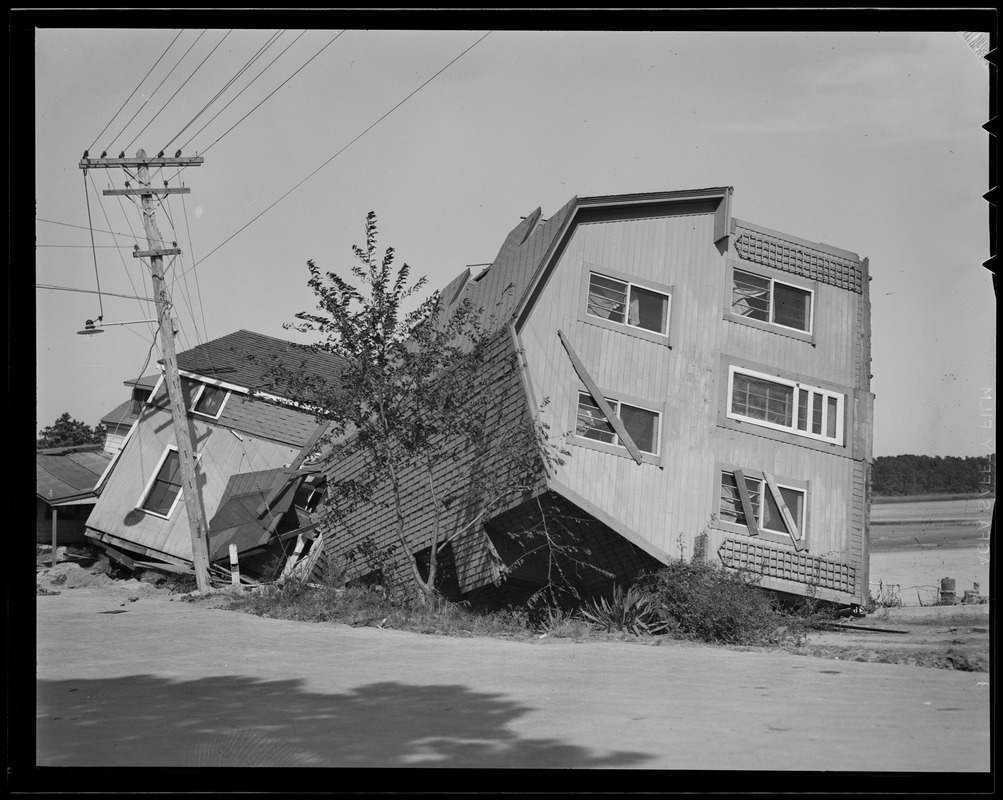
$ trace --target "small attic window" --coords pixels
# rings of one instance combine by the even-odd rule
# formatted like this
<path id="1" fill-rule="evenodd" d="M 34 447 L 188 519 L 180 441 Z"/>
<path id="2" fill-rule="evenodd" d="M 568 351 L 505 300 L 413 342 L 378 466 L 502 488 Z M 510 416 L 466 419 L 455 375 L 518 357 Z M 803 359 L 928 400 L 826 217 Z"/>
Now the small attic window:
<path id="1" fill-rule="evenodd" d="M 220 387 L 203 384 L 193 407 L 195 413 L 217 419 L 228 394 L 227 390 Z"/>

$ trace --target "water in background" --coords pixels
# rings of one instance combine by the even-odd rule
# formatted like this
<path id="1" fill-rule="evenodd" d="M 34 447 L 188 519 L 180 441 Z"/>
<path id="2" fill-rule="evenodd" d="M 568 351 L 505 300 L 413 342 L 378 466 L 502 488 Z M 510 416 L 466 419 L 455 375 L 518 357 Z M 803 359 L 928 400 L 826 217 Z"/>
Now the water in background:
<path id="1" fill-rule="evenodd" d="M 994 499 L 979 504 L 978 498 L 962 500 L 914 501 L 899 503 L 873 503 L 871 511 L 870 544 L 870 591 L 873 598 L 897 595 L 905 606 L 932 605 L 938 601 L 941 578 L 953 578 L 956 582 L 956 594 L 960 598 L 977 583 L 981 595 L 989 597 L 990 526 Z"/>

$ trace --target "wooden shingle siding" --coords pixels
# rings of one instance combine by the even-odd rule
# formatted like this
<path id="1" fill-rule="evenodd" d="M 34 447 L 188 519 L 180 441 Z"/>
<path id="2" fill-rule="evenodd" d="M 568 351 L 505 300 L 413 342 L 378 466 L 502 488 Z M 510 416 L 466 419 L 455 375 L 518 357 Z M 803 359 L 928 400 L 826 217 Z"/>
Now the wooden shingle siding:
<path id="1" fill-rule="evenodd" d="M 543 259 L 563 231 L 575 204 L 574 199 L 546 222 L 540 222 L 540 209 L 536 209 L 510 233 L 492 264 L 480 280 L 468 282 L 464 291 L 457 293 L 454 303 L 467 299 L 477 308 L 482 309 L 485 318 L 494 317 L 496 328 L 506 325 L 531 284 Z"/>
<path id="2" fill-rule="evenodd" d="M 464 532 L 453 541 L 452 548 L 458 579 L 464 592 L 492 583 L 498 579 L 497 563 L 478 517 L 482 508 L 478 477 L 481 470 L 500 470 L 504 474 L 506 465 L 495 456 L 481 461 L 473 451 L 461 452 L 456 459 L 442 459 L 433 466 L 436 487 L 448 486 L 456 499 L 441 514 L 440 542 L 462 528 Z M 397 538 L 397 522 L 390 483 L 388 479 L 376 488 L 369 501 L 357 507 L 345 509 L 342 518 L 328 517 L 322 524 L 329 561 L 345 560 L 348 553 L 369 539 L 378 550 L 396 546 L 400 573 L 405 581 L 410 581 L 410 568 L 404 562 Z M 498 373 L 491 386 L 497 394 L 495 410 L 488 422 L 497 436 L 531 420 L 521 374 L 507 367 L 515 353 L 514 339 L 506 327 L 494 336 L 490 367 Z M 412 551 L 416 553 L 430 547 L 435 517 L 426 473 L 419 464 L 401 470 L 400 477 L 405 533 Z M 363 453 L 330 462 L 324 470 L 330 482 L 361 474 L 365 461 Z M 349 566 L 349 577 L 358 577 L 379 566 L 358 558 Z M 492 513 L 497 514 L 528 499 L 520 494 L 506 498 Z M 542 463 L 537 486 L 543 487 Z"/>

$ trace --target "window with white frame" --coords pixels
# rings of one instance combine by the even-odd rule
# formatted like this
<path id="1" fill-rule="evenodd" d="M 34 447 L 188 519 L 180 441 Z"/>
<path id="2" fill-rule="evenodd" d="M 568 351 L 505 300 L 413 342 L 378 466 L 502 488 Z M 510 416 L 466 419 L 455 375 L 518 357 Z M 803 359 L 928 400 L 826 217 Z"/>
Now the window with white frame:
<path id="1" fill-rule="evenodd" d="M 196 397 L 193 407 L 193 412 L 214 418 L 218 418 L 225 400 L 228 394 L 227 390 L 220 387 L 206 384 L 202 384 Z"/>
<path id="2" fill-rule="evenodd" d="M 807 437 L 842 445 L 843 439 L 845 394 L 732 366 L 729 371 L 728 417 Z"/>
<path id="3" fill-rule="evenodd" d="M 667 293 L 654 290 L 631 282 L 592 271 L 589 275 L 589 286 L 586 310 L 588 315 L 630 327 L 646 330 L 663 336 L 668 334 L 668 326 L 671 296 Z"/>
<path id="4" fill-rule="evenodd" d="M 147 487 L 140 505 L 141 509 L 165 518 L 170 516 L 181 490 L 180 458 L 177 449 L 172 446 L 167 449 L 151 482 Z"/>
<path id="5" fill-rule="evenodd" d="M 768 277 L 736 268 L 733 272 L 732 297 L 731 310 L 733 314 L 747 318 L 809 333 L 812 327 L 813 291 Z"/>
<path id="6" fill-rule="evenodd" d="M 660 428 L 660 413 L 655 411 L 639 407 L 607 397 L 606 402 L 620 419 L 629 436 L 640 451 L 652 455 L 658 455 L 658 448 Z M 576 430 L 576 435 L 585 438 L 616 446 L 624 446 L 615 430 L 606 418 L 599 406 L 588 392 L 579 391 Z"/>
<path id="7" fill-rule="evenodd" d="M 761 530 L 784 535 L 789 534 L 780 509 L 764 478 L 744 474 L 745 485 L 757 528 Z M 738 489 L 736 478 L 732 472 L 721 471 L 720 511 L 719 517 L 722 521 L 744 526 L 748 523 Z M 804 538 L 806 490 L 777 482 L 776 485 L 797 530 L 797 538 Z"/>

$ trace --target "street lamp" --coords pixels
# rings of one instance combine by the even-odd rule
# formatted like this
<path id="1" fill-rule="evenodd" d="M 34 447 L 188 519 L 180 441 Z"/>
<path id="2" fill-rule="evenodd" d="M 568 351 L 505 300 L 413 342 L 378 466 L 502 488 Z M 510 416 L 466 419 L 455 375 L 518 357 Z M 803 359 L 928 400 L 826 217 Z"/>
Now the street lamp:
<path id="1" fill-rule="evenodd" d="M 77 335 L 91 335 L 103 333 L 103 328 L 109 326 L 152 323 L 155 324 L 159 321 L 154 319 L 118 322 L 103 322 L 103 317 L 98 316 L 97 320 L 89 319 L 85 321 L 85 326 L 83 330 L 77 331 Z M 176 336 L 177 331 L 175 326 L 174 332 Z"/>

